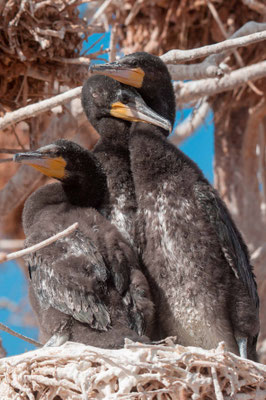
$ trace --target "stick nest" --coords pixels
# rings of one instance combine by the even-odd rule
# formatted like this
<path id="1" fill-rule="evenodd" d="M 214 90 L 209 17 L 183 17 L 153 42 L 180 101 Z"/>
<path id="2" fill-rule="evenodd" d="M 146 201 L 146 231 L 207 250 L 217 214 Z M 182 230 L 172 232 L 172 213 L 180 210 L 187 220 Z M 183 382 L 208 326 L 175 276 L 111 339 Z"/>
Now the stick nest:
<path id="1" fill-rule="evenodd" d="M 180 49 L 187 50 L 223 41 L 225 38 L 210 11 L 206 0 L 166 0 L 144 1 L 127 0 L 123 1 L 113 0 L 105 12 L 110 24 L 115 20 L 118 24 L 117 35 L 119 39 L 119 43 L 125 54 L 140 51 L 146 51 L 157 55 L 161 55 L 172 49 Z M 264 22 L 264 16 L 238 0 L 229 0 L 219 1 L 211 0 L 229 37 L 248 21 Z M 265 48 L 265 42 L 238 49 L 245 66 L 264 60 Z M 249 106 L 254 106 L 258 101 L 258 97 L 248 87 L 239 100 Z M 235 69 L 240 67 L 232 54 L 230 59 L 226 61 L 230 68 Z M 236 93 L 230 92 L 230 96 L 236 104 Z M 228 98 L 224 104 L 228 104 Z"/>
<path id="2" fill-rule="evenodd" d="M 0 4 L 0 12 L 2 16 L 0 24 L 0 82 L 1 104 L 5 111 L 13 110 L 44 98 L 54 93 L 54 82 L 71 87 L 80 85 L 88 75 L 86 66 L 66 64 L 67 60 L 78 57 L 84 40 L 92 32 L 103 32 L 102 26 L 88 26 L 85 18 L 81 18 L 77 7 L 81 2 L 77 0 L 9 0 Z"/>
<path id="3" fill-rule="evenodd" d="M 101 349 L 70 342 L 60 348 L 44 348 L 16 356 L 0 360 L 0 398 L 18 398 L 22 400 L 44 399 L 49 400 L 112 399 L 199 399 L 203 400 L 214 399 L 266 399 L 266 366 L 243 359 L 225 351 L 221 343 L 216 350 L 207 351 L 197 348 L 175 345 L 168 339 L 165 344 L 153 345 L 146 345 L 127 341 L 123 349 L 117 350 Z"/>

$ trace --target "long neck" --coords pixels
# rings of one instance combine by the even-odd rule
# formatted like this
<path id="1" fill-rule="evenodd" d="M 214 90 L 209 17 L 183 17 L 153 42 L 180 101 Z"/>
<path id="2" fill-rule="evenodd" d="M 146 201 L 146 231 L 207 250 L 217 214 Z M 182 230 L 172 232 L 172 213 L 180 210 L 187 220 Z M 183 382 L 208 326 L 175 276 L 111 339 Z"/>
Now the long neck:
<path id="1" fill-rule="evenodd" d="M 97 129 L 101 136 L 101 138 L 95 148 L 94 153 L 103 167 L 107 177 L 108 187 L 110 195 L 110 204 L 113 208 L 121 200 L 121 196 L 126 196 L 126 202 L 123 208 L 135 209 L 136 205 L 135 203 L 134 186 L 130 166 L 130 159 L 128 147 L 128 139 L 130 123 L 113 118 L 106 118 L 101 120 L 97 127 Z"/>
<path id="2" fill-rule="evenodd" d="M 107 179 L 105 174 L 99 162 L 93 154 L 91 154 L 86 163 L 86 167 L 81 171 L 75 171 L 75 174 L 62 183 L 63 189 L 70 204 L 82 207 L 92 207 L 98 209 L 105 206 L 108 202 L 109 196 L 107 184 Z"/>

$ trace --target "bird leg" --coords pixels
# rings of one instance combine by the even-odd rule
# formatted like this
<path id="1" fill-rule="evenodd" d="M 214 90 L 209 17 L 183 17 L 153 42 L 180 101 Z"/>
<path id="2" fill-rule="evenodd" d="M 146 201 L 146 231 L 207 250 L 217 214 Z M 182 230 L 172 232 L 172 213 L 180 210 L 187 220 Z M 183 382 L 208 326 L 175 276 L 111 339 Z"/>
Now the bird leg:
<path id="1" fill-rule="evenodd" d="M 238 346 L 240 355 L 242 358 L 246 358 L 247 360 L 247 338 L 245 337 L 237 337 L 236 339 Z"/>

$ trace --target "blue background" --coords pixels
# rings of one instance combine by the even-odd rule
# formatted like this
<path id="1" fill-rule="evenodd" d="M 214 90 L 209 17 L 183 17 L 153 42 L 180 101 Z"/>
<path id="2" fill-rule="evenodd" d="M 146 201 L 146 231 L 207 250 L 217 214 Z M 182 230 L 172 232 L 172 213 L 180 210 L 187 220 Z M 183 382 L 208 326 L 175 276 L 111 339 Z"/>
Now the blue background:
<path id="1" fill-rule="evenodd" d="M 214 137 L 213 114 L 210 112 L 202 126 L 190 137 L 184 141 L 180 147 L 183 151 L 197 163 L 209 181 L 213 182 Z M 0 298 L 8 298 L 17 304 L 27 299 L 27 287 L 25 276 L 22 271 L 15 262 L 9 262 L 0 265 L 1 270 L 0 275 Z M 0 321 L 16 331 L 37 340 L 38 338 L 38 330 L 33 327 L 27 327 L 23 326 L 23 322 L 19 313 L 12 313 L 7 310 L 0 309 Z M 34 348 L 35 347 L 2 331 L 0 334 L 3 341 L 3 345 L 8 355 L 18 354 Z M 101 44 L 105 48 L 109 46 L 110 32 L 107 32 L 99 42 L 87 52 L 92 53 L 100 49 Z M 83 51 L 85 51 L 103 34 L 94 34 L 89 37 L 88 42 L 84 42 Z M 191 108 L 177 113 L 176 119 L 176 123 L 180 122 L 190 114 Z M 108 54 L 101 56 L 101 58 L 108 60 Z M 27 300 L 24 306 L 23 302 L 24 309 L 29 307 Z M 94 61 L 97 62 L 104 62 L 102 61 Z"/>

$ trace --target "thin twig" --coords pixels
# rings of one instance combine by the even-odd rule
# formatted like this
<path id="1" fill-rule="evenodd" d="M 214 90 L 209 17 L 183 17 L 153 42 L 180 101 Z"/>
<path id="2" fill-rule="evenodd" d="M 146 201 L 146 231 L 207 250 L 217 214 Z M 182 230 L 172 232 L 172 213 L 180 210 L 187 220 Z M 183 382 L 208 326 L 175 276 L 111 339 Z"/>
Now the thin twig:
<path id="1" fill-rule="evenodd" d="M 225 39 L 228 39 L 229 35 L 225 29 L 223 24 L 216 9 L 212 3 L 208 0 L 207 1 L 207 3 L 208 7 L 212 14 L 219 28 Z M 237 62 L 240 67 L 244 67 L 244 63 L 242 58 L 237 49 L 233 49 L 233 53 Z M 258 95 L 263 96 L 263 92 L 258 89 L 253 83 L 248 81 L 247 83 L 251 89 L 252 90 Z"/>
<path id="2" fill-rule="evenodd" d="M 33 339 L 27 337 L 21 334 L 16 332 L 8 327 L 2 323 L 0 321 L 0 328 L 1 330 L 6 332 L 25 341 L 34 345 L 37 347 L 43 347 L 43 344 L 39 343 L 41 342 L 36 341 Z"/>
<path id="3" fill-rule="evenodd" d="M 116 53 L 117 35 L 118 25 L 116 22 L 112 28 L 110 38 L 110 49 L 109 58 L 109 62 L 111 62 L 115 61 L 116 57 Z"/>
<path id="4" fill-rule="evenodd" d="M 218 400 L 224 400 L 224 398 L 220 387 L 218 378 L 217 374 L 216 369 L 215 367 L 211 367 L 211 371 L 213 382 L 216 398 Z"/>
<path id="5" fill-rule="evenodd" d="M 60 238 L 64 237 L 70 234 L 78 228 L 78 223 L 76 222 L 70 226 L 66 229 L 41 242 L 34 245 L 25 249 L 13 253 L 7 254 L 1 254 L 0 252 L 0 263 L 1 263 L 14 259 L 18 258 L 30 253 L 38 250 L 51 244 Z"/>
<path id="6" fill-rule="evenodd" d="M 98 9 L 95 13 L 91 20 L 90 19 L 90 24 L 91 24 L 98 19 L 105 10 L 110 4 L 113 1 L 111 0 L 105 0 L 103 3 Z"/>

